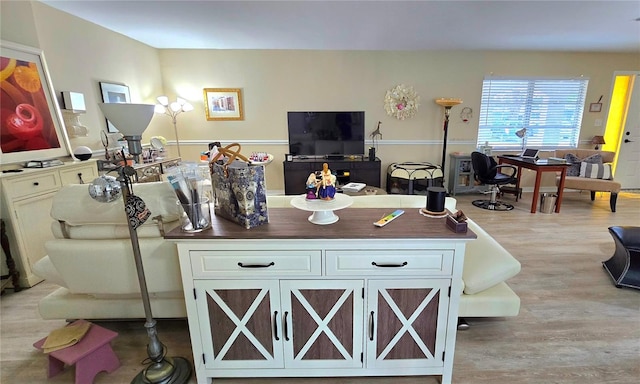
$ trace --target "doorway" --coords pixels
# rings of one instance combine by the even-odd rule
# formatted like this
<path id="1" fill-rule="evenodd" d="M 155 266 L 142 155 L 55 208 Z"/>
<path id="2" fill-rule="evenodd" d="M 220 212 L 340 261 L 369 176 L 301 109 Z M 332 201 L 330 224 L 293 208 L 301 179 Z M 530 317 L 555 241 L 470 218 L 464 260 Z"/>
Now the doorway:
<path id="1" fill-rule="evenodd" d="M 640 189 L 640 72 L 615 72 L 614 75 L 611 96 L 611 102 L 607 119 L 605 134 L 605 144 L 602 149 L 615 152 L 614 171 L 616 181 L 620 182 L 623 190 L 628 189 Z"/>

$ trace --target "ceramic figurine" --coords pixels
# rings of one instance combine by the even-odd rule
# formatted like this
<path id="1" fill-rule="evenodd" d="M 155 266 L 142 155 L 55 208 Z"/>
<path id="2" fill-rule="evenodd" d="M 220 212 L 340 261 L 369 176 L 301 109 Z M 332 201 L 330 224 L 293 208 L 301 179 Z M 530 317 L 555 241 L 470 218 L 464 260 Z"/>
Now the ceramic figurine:
<path id="1" fill-rule="evenodd" d="M 321 173 L 321 178 L 318 184 L 318 191 L 317 195 L 319 199 L 326 200 L 331 200 L 335 197 L 336 189 L 335 185 L 336 181 L 336 176 L 332 174 L 328 167 L 327 163 L 323 163 L 323 169 Z"/>
<path id="2" fill-rule="evenodd" d="M 318 181 L 317 181 L 315 173 L 314 172 L 309 175 L 309 176 L 306 183 L 306 199 L 310 200 L 314 200 L 318 198 L 316 194 Z"/>

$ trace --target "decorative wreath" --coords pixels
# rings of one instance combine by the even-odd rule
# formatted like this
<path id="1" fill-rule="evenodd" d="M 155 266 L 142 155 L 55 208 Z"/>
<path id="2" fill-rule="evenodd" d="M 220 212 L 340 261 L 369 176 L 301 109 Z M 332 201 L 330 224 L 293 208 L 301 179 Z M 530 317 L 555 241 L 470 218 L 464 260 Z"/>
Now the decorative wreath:
<path id="1" fill-rule="evenodd" d="M 386 94 L 384 102 L 385 104 L 385 110 L 389 116 L 393 116 L 400 120 L 413 117 L 416 113 L 419 106 L 419 97 L 412 87 L 406 87 L 403 83 L 390 90 Z"/>

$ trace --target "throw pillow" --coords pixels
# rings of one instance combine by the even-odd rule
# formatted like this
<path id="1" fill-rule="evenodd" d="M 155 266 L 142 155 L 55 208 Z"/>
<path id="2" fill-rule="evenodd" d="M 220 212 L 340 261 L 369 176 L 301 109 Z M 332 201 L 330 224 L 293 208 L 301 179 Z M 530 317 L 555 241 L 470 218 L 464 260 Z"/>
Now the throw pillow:
<path id="1" fill-rule="evenodd" d="M 594 164 L 585 162 L 581 162 L 580 168 L 580 172 L 579 176 L 587 178 L 601 179 L 612 180 L 611 164 Z"/>
<path id="2" fill-rule="evenodd" d="M 567 170 L 566 176 L 580 176 L 581 162 L 596 164 L 603 164 L 602 157 L 599 153 L 594 154 L 582 159 L 573 154 L 570 153 L 565 155 L 565 159 L 567 160 L 567 163 L 571 164 Z"/>

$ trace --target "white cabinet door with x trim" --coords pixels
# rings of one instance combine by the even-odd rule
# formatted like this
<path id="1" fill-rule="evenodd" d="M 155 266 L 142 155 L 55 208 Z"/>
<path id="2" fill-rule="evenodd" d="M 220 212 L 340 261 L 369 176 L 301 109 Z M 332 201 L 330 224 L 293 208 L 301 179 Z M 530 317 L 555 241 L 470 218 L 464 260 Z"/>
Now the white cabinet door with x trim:
<path id="1" fill-rule="evenodd" d="M 285 367 L 290 368 L 362 368 L 363 308 L 364 300 L 362 296 L 364 280 L 281 280 L 280 285 L 284 327 Z"/>
<path id="2" fill-rule="evenodd" d="M 280 302 L 280 294 L 278 280 L 198 280 L 193 282 L 197 293 L 196 303 L 200 325 L 204 365 L 207 369 L 262 368 L 284 368 Z"/>
<path id="3" fill-rule="evenodd" d="M 367 368 L 398 368 L 443 366 L 449 301 L 448 296 L 451 279 L 373 280 L 368 280 L 367 328 Z"/>

